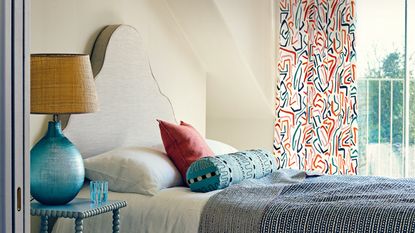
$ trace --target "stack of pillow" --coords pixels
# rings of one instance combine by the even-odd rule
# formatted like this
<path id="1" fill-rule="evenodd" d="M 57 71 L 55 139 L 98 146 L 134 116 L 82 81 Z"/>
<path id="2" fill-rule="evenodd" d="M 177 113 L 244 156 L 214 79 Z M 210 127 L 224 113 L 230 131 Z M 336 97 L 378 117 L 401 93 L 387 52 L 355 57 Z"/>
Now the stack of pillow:
<path id="1" fill-rule="evenodd" d="M 178 125 L 158 120 L 162 139 L 166 153 L 161 146 L 157 148 L 131 147 L 116 149 L 84 160 L 87 178 L 91 180 L 107 180 L 111 191 L 137 193 L 147 195 L 154 195 L 161 189 L 178 186 L 189 185 L 192 191 L 205 192 L 226 187 L 247 178 L 260 178 L 276 169 L 275 158 L 270 154 L 260 150 L 255 150 L 236 153 L 236 149 L 226 144 L 212 140 L 206 140 L 189 124 L 182 122 Z"/>

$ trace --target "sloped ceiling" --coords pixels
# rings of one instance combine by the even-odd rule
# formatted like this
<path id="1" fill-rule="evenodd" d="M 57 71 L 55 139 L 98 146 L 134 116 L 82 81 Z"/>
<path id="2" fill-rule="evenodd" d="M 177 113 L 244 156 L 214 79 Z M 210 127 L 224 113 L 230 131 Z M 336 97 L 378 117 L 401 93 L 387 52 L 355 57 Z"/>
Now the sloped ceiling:
<path id="1" fill-rule="evenodd" d="M 260 119 L 269 123 L 261 123 L 261 125 L 270 125 L 265 134 L 269 141 L 256 143 L 249 145 L 254 147 L 258 144 L 265 145 L 269 149 L 272 144 L 272 139 L 274 88 L 274 64 L 275 55 L 274 23 L 272 11 L 273 0 L 203 0 L 199 1 L 189 0 L 166 0 L 167 3 L 184 34 L 208 74 L 207 81 L 207 133 L 209 137 L 232 140 L 232 134 L 240 130 L 245 125 L 236 125 L 242 119 L 248 120 L 253 119 L 252 124 Z M 220 132 L 219 121 L 222 126 L 225 121 L 233 121 L 233 125 L 239 129 L 230 129 L 226 132 Z M 235 139 L 232 144 L 245 148 L 248 140 L 244 140 L 244 145 Z M 260 134 L 264 136 L 264 132 L 252 132 L 252 134 Z"/>

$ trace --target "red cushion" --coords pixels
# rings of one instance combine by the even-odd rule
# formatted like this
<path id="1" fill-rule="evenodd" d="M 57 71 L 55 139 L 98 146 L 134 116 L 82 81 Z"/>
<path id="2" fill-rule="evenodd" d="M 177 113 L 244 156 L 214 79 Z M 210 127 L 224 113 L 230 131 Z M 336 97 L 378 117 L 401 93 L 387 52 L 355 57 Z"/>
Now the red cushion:
<path id="1" fill-rule="evenodd" d="M 174 124 L 160 120 L 158 120 L 162 139 L 167 154 L 180 172 L 184 181 L 186 178 L 186 172 L 188 168 L 195 161 L 202 157 L 213 156 L 214 154 L 207 144 L 202 136 L 191 125 L 181 121 L 179 125 Z"/>

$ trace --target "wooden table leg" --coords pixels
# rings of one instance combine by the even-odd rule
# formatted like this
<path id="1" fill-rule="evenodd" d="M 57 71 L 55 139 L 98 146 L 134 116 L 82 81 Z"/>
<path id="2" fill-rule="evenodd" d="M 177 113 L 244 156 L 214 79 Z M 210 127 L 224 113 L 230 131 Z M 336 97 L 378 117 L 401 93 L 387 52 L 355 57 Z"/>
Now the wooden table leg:
<path id="1" fill-rule="evenodd" d="M 41 223 L 40 232 L 43 233 L 48 233 L 48 216 L 41 216 Z"/>
<path id="2" fill-rule="evenodd" d="M 119 233 L 120 225 L 119 227 L 120 223 L 120 211 L 119 209 L 115 209 L 114 211 L 113 209 L 113 233 Z"/>
<path id="3" fill-rule="evenodd" d="M 81 218 L 76 218 L 75 221 L 75 233 L 82 233 L 83 231 L 83 219 Z"/>

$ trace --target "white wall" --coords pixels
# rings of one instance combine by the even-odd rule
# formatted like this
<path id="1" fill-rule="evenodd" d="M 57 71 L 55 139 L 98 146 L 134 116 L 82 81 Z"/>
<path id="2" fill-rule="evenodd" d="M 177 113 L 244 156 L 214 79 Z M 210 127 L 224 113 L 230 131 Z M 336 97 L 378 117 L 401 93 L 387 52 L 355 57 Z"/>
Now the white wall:
<path id="1" fill-rule="evenodd" d="M 240 149 L 261 148 L 272 150 L 274 117 L 275 52 L 277 41 L 275 35 L 277 22 L 274 11 L 277 7 L 278 0 L 206 0 L 202 1 L 186 0 L 166 0 L 179 24 L 183 29 L 190 43 L 203 63 L 208 73 L 207 86 L 207 137 L 224 141 Z"/>
<path id="2" fill-rule="evenodd" d="M 33 0 L 31 3 L 32 7 L 31 18 L 31 53 L 45 53 L 49 52 L 58 53 L 90 53 L 94 41 L 98 33 L 105 25 L 114 24 L 129 24 L 137 28 L 142 35 L 148 51 L 151 65 L 164 93 L 171 98 L 178 119 L 190 122 L 205 135 L 206 113 L 206 73 L 185 38 L 180 28 L 175 22 L 164 0 L 48 0 Z M 31 144 L 35 142 L 43 135 L 47 122 L 47 116 L 31 115 Z"/>
<path id="3" fill-rule="evenodd" d="M 239 50 L 241 58 L 252 74 L 257 81 L 259 87 L 260 87 L 265 98 L 265 102 L 270 106 L 274 104 L 273 100 L 274 92 L 273 83 L 274 85 L 273 73 L 275 58 L 273 51 L 274 43 L 273 33 L 274 27 L 272 17 L 272 0 L 214 0 L 221 15 L 224 20 L 233 39 Z"/>

